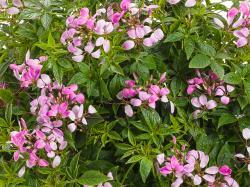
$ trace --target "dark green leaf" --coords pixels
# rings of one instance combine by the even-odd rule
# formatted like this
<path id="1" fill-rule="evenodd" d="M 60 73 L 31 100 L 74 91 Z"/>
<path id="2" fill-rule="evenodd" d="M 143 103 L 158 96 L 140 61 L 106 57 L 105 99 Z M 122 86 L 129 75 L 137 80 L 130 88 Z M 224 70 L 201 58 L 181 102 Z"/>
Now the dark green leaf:
<path id="1" fill-rule="evenodd" d="M 203 54 L 197 54 L 197 55 L 193 57 L 191 61 L 190 60 L 189 68 L 204 68 L 210 65 L 211 63 L 211 61 L 209 57 Z"/>
<path id="2" fill-rule="evenodd" d="M 175 42 L 180 40 L 184 38 L 184 34 L 182 33 L 176 32 L 174 33 L 168 34 L 167 37 L 164 42 Z"/>
<path id="3" fill-rule="evenodd" d="M 145 184 L 147 178 L 148 178 L 150 172 L 152 167 L 153 167 L 153 162 L 147 158 L 146 157 L 142 159 L 140 163 L 140 172 L 142 179 L 142 180 Z"/>
<path id="4" fill-rule="evenodd" d="M 218 128 L 222 127 L 222 126 L 236 122 L 237 120 L 233 115 L 229 114 L 224 114 L 219 118 L 218 127 Z"/>

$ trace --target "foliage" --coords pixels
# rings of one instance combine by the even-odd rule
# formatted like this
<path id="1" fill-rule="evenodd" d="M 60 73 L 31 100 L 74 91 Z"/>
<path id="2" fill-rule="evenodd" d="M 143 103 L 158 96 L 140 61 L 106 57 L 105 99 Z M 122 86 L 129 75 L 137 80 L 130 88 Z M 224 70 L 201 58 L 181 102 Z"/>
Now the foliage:
<path id="1" fill-rule="evenodd" d="M 157 161 L 157 155 L 164 153 L 167 158 L 173 158 L 173 147 L 186 153 L 186 150 L 200 150 L 210 157 L 208 165 L 232 169 L 232 177 L 243 187 L 250 185 L 249 175 L 250 171 L 249 161 L 250 97 L 250 79 L 249 16 L 240 17 L 240 12 L 245 10 L 243 5 L 236 1 L 230 10 L 221 3 L 194 1 L 155 0 L 151 1 L 141 0 L 132 5 L 126 0 L 121 1 L 95 0 L 15 0 L 6 2 L 0 0 L 0 166 L 0 186 L 80 186 L 84 185 L 123 186 L 170 186 L 175 180 L 171 177 L 161 175 L 160 165 Z M 62 125 L 57 127 L 62 133 L 60 138 L 52 140 L 48 131 L 43 142 L 50 141 L 49 148 L 34 143 L 38 139 L 40 131 L 46 126 L 44 120 L 48 116 L 50 125 L 56 121 L 61 121 Z M 42 96 L 46 97 L 50 107 L 63 100 L 68 106 L 63 111 L 43 116 L 41 109 L 44 104 L 33 104 Z M 70 46 L 74 37 L 65 36 L 72 27 L 76 30 L 75 38 L 83 38 L 81 45 Z M 74 27 L 75 21 L 70 19 L 73 14 L 77 18 L 82 16 L 88 20 L 94 16 L 93 25 L 84 22 Z M 97 21 L 103 19 L 112 25 L 112 32 L 107 31 L 108 25 L 99 25 L 105 32 L 97 31 Z M 249 21 L 233 26 L 241 18 Z M 228 17 L 221 16 L 220 11 L 228 12 Z M 89 8 L 89 14 L 84 13 L 83 7 Z M 152 17 L 152 25 L 144 20 Z M 98 10 L 107 11 L 97 16 Z M 188 181 L 184 185 L 193 186 L 192 182 Z M 141 36 L 143 28 L 149 29 Z M 38 152 L 34 146 L 42 146 Z M 34 162 L 30 159 L 35 151 Z M 142 9 L 138 14 L 136 5 Z M 46 155 L 52 152 L 56 155 Z M 135 34 L 129 33 L 134 29 Z M 110 6 L 114 12 L 110 13 Z M 50 113 L 60 110 L 51 110 Z"/>

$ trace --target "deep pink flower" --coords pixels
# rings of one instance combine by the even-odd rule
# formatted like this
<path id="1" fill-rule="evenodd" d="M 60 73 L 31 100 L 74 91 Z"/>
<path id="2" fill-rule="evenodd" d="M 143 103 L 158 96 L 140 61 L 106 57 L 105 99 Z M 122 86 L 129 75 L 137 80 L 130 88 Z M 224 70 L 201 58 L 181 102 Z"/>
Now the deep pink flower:
<path id="1" fill-rule="evenodd" d="M 182 172 L 184 168 L 184 166 L 179 162 L 175 156 L 172 156 L 169 163 L 168 161 L 165 166 L 161 168 L 160 169 L 160 173 L 165 176 L 172 173 L 178 174 Z"/>
<path id="2" fill-rule="evenodd" d="M 231 168 L 230 168 L 226 165 L 222 166 L 219 168 L 219 173 L 225 176 L 231 175 L 232 171 Z"/>

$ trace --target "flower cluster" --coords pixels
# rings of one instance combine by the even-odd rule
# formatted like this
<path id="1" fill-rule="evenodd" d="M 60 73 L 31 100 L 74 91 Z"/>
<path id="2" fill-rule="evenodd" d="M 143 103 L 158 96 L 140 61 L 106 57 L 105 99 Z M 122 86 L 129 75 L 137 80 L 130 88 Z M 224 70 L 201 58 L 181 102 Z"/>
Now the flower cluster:
<path id="1" fill-rule="evenodd" d="M 48 158 L 53 159 L 52 163 L 52 167 L 56 167 L 60 164 L 61 160 L 60 156 L 56 155 L 55 150 L 57 150 L 57 145 L 55 142 L 56 138 L 59 142 L 60 140 L 60 145 L 58 149 L 58 151 L 63 150 L 67 146 L 67 142 L 62 139 L 61 139 L 57 136 L 51 136 L 53 135 L 48 136 L 38 128 L 31 130 L 28 129 L 25 121 L 21 118 L 19 122 L 20 127 L 20 131 L 15 131 L 11 132 L 11 143 L 17 147 L 18 149 L 14 154 L 14 160 L 17 161 L 21 158 L 26 161 L 26 166 L 29 168 L 35 167 L 33 166 L 47 167 L 49 164 L 47 160 Z M 21 177 L 24 175 L 25 171 L 25 166 L 23 166 L 19 172 L 17 176 Z M 44 150 L 48 151 L 47 152 L 47 159 L 43 159 L 44 155 L 43 157 L 45 151 Z"/>
<path id="2" fill-rule="evenodd" d="M 234 43 L 238 46 L 236 47 L 242 47 L 248 44 L 249 42 L 249 35 L 250 17 L 250 2 L 248 1 L 243 1 L 245 2 L 241 2 L 239 8 L 235 8 L 235 7 L 232 8 L 228 11 L 227 20 L 228 25 L 232 28 L 233 34 L 234 36 L 238 38 L 238 40 Z"/>
<path id="3" fill-rule="evenodd" d="M 87 125 L 86 117 L 97 112 L 95 108 L 91 105 L 88 106 L 88 110 L 84 113 L 84 108 L 85 96 L 78 91 L 78 86 L 74 84 L 67 86 L 61 85 L 57 82 L 52 82 L 50 77 L 45 74 L 39 74 L 42 68 L 41 61 L 45 60 L 45 58 L 35 59 L 29 59 L 29 52 L 26 58 L 26 64 L 19 65 L 11 64 L 10 67 L 19 81 L 22 87 L 27 87 L 31 85 L 36 85 L 40 90 L 40 96 L 32 101 L 30 104 L 31 105 L 30 110 L 33 115 L 36 116 L 37 124 L 34 130 L 28 130 L 25 121 L 22 119 L 20 120 L 21 128 L 19 132 L 15 131 L 11 133 L 11 141 L 13 145 L 18 148 L 14 155 L 14 160 L 16 161 L 20 158 L 26 159 L 26 166 L 30 168 L 34 166 L 46 167 L 50 163 L 46 160 L 53 159 L 51 167 L 56 167 L 61 163 L 60 152 L 67 147 L 67 142 L 64 138 L 63 125 L 65 122 L 70 132 L 74 132 L 77 128 L 77 126 Z M 25 170 L 25 166 L 19 171 L 19 176 L 23 175 Z M 43 152 L 43 159 L 36 155 Z M 20 76 L 19 73 L 23 73 Z"/>
<path id="4" fill-rule="evenodd" d="M 197 2 L 195 1 L 197 0 L 187 0 L 185 3 L 185 7 L 191 7 L 195 6 Z M 182 0 L 167 0 L 168 3 L 172 5 L 174 5 L 180 2 Z"/>
<path id="5" fill-rule="evenodd" d="M 250 145 L 248 144 L 248 140 L 250 140 L 250 128 L 245 128 L 244 130 L 243 128 L 242 135 L 243 137 L 246 141 L 246 146 L 248 154 L 248 156 L 246 156 L 240 153 L 235 155 L 235 157 L 239 159 L 243 162 L 247 164 L 248 167 L 247 167 L 250 174 Z"/>
<path id="6" fill-rule="evenodd" d="M 23 6 L 23 4 L 21 0 L 12 0 L 12 6 L 9 5 L 7 1 L 8 0 L 0 0 L 0 13 L 3 12 L 5 12 L 6 10 L 7 14 L 12 15 L 18 14 L 20 11 L 20 10 Z"/>
<path id="7" fill-rule="evenodd" d="M 95 14 L 91 14 L 88 8 L 82 8 L 79 13 L 75 13 L 75 14 L 68 17 L 66 22 L 67 30 L 63 32 L 61 39 L 61 43 L 67 46 L 68 51 L 73 54 L 72 59 L 77 62 L 83 61 L 85 55 L 89 55 L 96 59 L 100 58 L 102 53 L 109 53 L 111 46 L 111 41 L 110 43 L 111 34 L 115 31 L 120 33 L 122 32 L 127 33 L 129 40 L 125 41 L 122 46 L 126 50 L 132 49 L 136 45 L 140 45 L 142 44 L 149 47 L 152 46 L 158 42 L 163 39 L 164 35 L 161 29 L 157 28 L 153 29 L 151 25 L 156 21 L 151 17 L 153 9 L 159 7 L 155 5 L 144 6 L 140 8 L 135 4 L 130 2 L 130 0 L 123 0 L 120 4 L 119 8 L 115 8 L 115 4 L 110 5 L 107 9 L 103 8 L 98 9 Z M 146 12 L 147 14 L 146 20 L 145 17 Z M 143 16 L 143 20 L 141 20 Z"/>
<path id="8" fill-rule="evenodd" d="M 174 187 L 178 187 L 184 183 L 191 186 L 195 185 L 199 185 L 206 184 L 210 187 L 220 186 L 231 187 L 239 187 L 238 183 L 231 177 L 232 169 L 226 165 L 220 166 L 213 166 L 207 167 L 209 160 L 209 156 L 204 153 L 205 152 L 195 150 L 191 150 L 186 154 L 183 153 L 184 150 L 180 151 L 176 149 L 173 156 L 166 158 L 163 153 L 157 156 L 158 163 L 160 164 L 159 172 L 165 177 L 170 175 L 174 177 L 175 179 L 171 186 Z"/>
<path id="9" fill-rule="evenodd" d="M 101 183 L 96 186 L 98 187 L 112 187 L 112 184 L 109 182 L 104 182 L 106 183 Z M 110 181 L 114 180 L 114 178 L 112 172 L 109 172 L 107 175 L 107 176 L 109 180 Z M 88 185 L 87 185 L 83 185 L 83 187 L 92 187 Z"/>
<path id="10" fill-rule="evenodd" d="M 211 71 L 208 71 L 208 73 L 203 73 L 205 72 L 200 73 L 198 69 L 197 72 L 197 77 L 191 78 L 193 79 L 188 80 L 188 84 L 187 93 L 190 95 L 194 94 L 195 95 L 199 97 L 193 97 L 191 100 L 192 105 L 198 109 L 193 114 L 196 119 L 198 115 L 198 114 L 202 113 L 202 111 L 206 110 L 210 110 L 218 106 L 217 105 L 216 99 L 220 97 L 219 102 L 223 104 L 223 105 L 227 105 L 231 102 L 230 101 L 229 93 L 233 92 L 235 88 L 232 86 L 224 83 L 224 81 L 220 81 L 216 74 Z M 208 101 L 208 97 L 213 99 L 209 100 Z"/>
<path id="11" fill-rule="evenodd" d="M 27 88 L 31 85 L 35 83 L 39 78 L 41 74 L 42 64 L 42 62 L 47 61 L 47 57 L 46 56 L 42 56 L 38 59 L 31 59 L 30 56 L 30 52 L 28 51 L 26 55 L 26 59 L 24 63 L 20 65 L 15 64 L 11 64 L 10 67 L 11 70 L 12 68 L 15 78 L 20 81 L 21 85 L 21 87 Z"/>
<path id="12" fill-rule="evenodd" d="M 158 101 L 160 101 L 164 103 L 169 102 L 167 96 L 170 92 L 170 90 L 162 83 L 164 83 L 166 79 L 166 75 L 164 73 L 156 84 L 150 83 L 149 82 L 146 86 L 136 85 L 136 80 L 129 80 L 125 81 L 125 88 L 124 88 L 117 94 L 117 98 L 124 101 L 125 103 L 125 112 L 128 117 L 132 117 L 133 115 L 133 110 L 131 106 L 131 105 L 135 107 L 144 106 L 148 106 L 154 109 L 155 109 L 157 100 Z M 173 104 L 174 103 L 170 102 L 171 106 L 171 110 L 173 113 L 174 108 Z"/>

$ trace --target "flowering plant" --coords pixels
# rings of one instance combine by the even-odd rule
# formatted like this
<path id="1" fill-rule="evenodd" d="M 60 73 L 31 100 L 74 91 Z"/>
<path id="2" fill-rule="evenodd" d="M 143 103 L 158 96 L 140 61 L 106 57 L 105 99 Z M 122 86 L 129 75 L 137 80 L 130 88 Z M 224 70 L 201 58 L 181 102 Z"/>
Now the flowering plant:
<path id="1" fill-rule="evenodd" d="M 2 169 L 0 173 L 0 186 L 96 186 L 100 187 L 123 186 L 193 186 L 226 187 L 249 186 L 250 160 L 250 84 L 249 45 L 250 5 L 249 1 L 232 1 L 230 5 L 221 2 L 210 0 L 203 1 L 199 0 L 115 0 L 111 1 L 99 0 L 0 0 L 0 164 Z"/>

